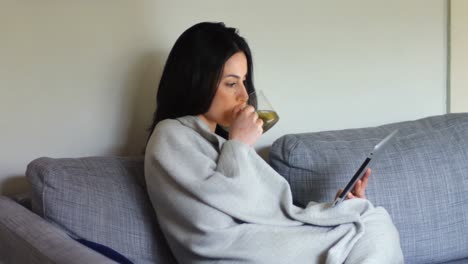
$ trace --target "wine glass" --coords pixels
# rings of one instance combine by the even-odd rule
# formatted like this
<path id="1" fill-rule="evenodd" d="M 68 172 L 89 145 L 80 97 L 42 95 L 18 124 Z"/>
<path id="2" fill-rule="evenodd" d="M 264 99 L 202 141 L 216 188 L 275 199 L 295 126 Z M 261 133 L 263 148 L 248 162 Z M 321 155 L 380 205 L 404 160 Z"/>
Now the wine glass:
<path id="1" fill-rule="evenodd" d="M 262 90 L 257 90 L 249 95 L 249 99 L 246 103 L 254 107 L 259 117 L 263 122 L 263 133 L 264 133 L 274 126 L 279 120 L 279 116 L 278 115 L 271 105 L 271 104 L 264 94 Z"/>

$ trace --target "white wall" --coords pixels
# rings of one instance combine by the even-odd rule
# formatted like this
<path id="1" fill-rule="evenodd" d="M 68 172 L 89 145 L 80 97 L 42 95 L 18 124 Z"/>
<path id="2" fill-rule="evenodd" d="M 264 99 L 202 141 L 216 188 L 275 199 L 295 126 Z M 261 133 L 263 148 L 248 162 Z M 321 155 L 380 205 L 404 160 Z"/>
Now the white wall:
<path id="1" fill-rule="evenodd" d="M 2 0 L 0 11 L 0 122 L 0 193 L 9 194 L 27 189 L 23 175 L 28 162 L 39 156 L 66 157 L 118 154 L 135 154 L 142 150 L 146 137 L 144 130 L 149 123 L 154 106 L 155 89 L 166 57 L 175 40 L 187 28 L 199 21 L 224 21 L 229 26 L 236 26 L 250 43 L 254 54 L 256 88 L 263 89 L 281 116 L 280 123 L 266 134 L 257 147 L 262 148 L 283 134 L 376 125 L 444 113 L 446 108 L 446 1 L 440 0 L 276 1 L 218 1 L 214 0 L 194 1 L 155 0 L 115 1 L 32 1 Z"/>
<path id="2" fill-rule="evenodd" d="M 450 112 L 468 112 L 468 31 L 468 1 L 464 0 L 451 0 L 450 9 L 451 9 L 450 14 L 450 58 Z"/>

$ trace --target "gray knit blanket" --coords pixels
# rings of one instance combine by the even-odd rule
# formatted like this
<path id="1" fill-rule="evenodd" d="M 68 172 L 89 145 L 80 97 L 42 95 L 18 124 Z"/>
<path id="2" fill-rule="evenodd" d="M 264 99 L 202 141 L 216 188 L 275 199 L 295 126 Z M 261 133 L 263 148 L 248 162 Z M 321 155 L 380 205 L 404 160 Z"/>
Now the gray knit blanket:
<path id="1" fill-rule="evenodd" d="M 388 213 L 382 207 L 374 207 L 369 201 L 362 199 L 354 199 L 345 201 L 335 208 L 329 203 L 320 203 L 310 202 L 305 209 L 293 205 L 290 187 L 286 180 L 275 171 L 250 147 L 236 140 L 226 140 L 212 133 L 204 123 L 196 116 L 187 116 L 178 119 L 161 121 L 156 127 L 147 146 L 145 158 L 145 175 L 148 193 L 156 213 L 158 221 L 172 251 L 180 263 L 335 263 L 403 263 L 403 257 L 400 246 L 399 235 Z"/>

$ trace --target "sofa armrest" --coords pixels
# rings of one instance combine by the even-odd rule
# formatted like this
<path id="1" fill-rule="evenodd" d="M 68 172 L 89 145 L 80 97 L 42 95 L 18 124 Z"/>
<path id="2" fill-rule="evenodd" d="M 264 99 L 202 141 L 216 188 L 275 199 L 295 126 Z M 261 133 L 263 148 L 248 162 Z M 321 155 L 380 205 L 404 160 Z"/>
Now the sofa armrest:
<path id="1" fill-rule="evenodd" d="M 0 263 L 116 263 L 104 256 L 86 247 L 72 239 L 63 231 L 5 196 L 0 196 Z"/>

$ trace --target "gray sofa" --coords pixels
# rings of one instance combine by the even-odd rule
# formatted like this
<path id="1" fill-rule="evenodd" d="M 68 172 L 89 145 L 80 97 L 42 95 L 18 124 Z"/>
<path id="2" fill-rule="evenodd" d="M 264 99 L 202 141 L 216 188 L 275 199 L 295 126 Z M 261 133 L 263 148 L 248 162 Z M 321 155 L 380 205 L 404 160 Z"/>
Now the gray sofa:
<path id="1" fill-rule="evenodd" d="M 374 166 L 367 192 L 368 198 L 376 205 L 384 206 L 392 216 L 400 234 L 406 263 L 468 263 L 468 114 L 450 114 L 413 121 L 390 124 L 378 127 L 286 135 L 274 142 L 270 153 L 271 165 L 290 182 L 295 202 L 300 205 L 312 200 L 328 202 L 332 200 L 337 190 L 344 185 L 373 145 L 395 128 L 401 129 L 396 139 Z M 0 263 L 130 263 L 175 263 L 158 225 L 145 189 L 142 157 L 89 157 L 56 159 L 40 158 L 29 163 L 26 174 L 32 186 L 31 199 L 21 201 L 0 196 Z"/>
<path id="2" fill-rule="evenodd" d="M 400 233 L 402 247 L 406 263 L 468 263 L 468 113 L 428 117 L 420 120 L 389 124 L 377 127 L 290 135 L 286 135 L 276 141 L 272 147 L 270 155 L 272 167 L 290 182 L 295 201 L 299 204 L 304 204 L 311 200 L 323 202 L 331 201 L 338 189 L 343 187 L 357 169 L 373 146 L 395 129 L 399 129 L 396 139 L 385 151 L 377 162 L 372 167 L 373 171 L 367 190 L 367 198 L 375 204 L 387 209 Z"/>

